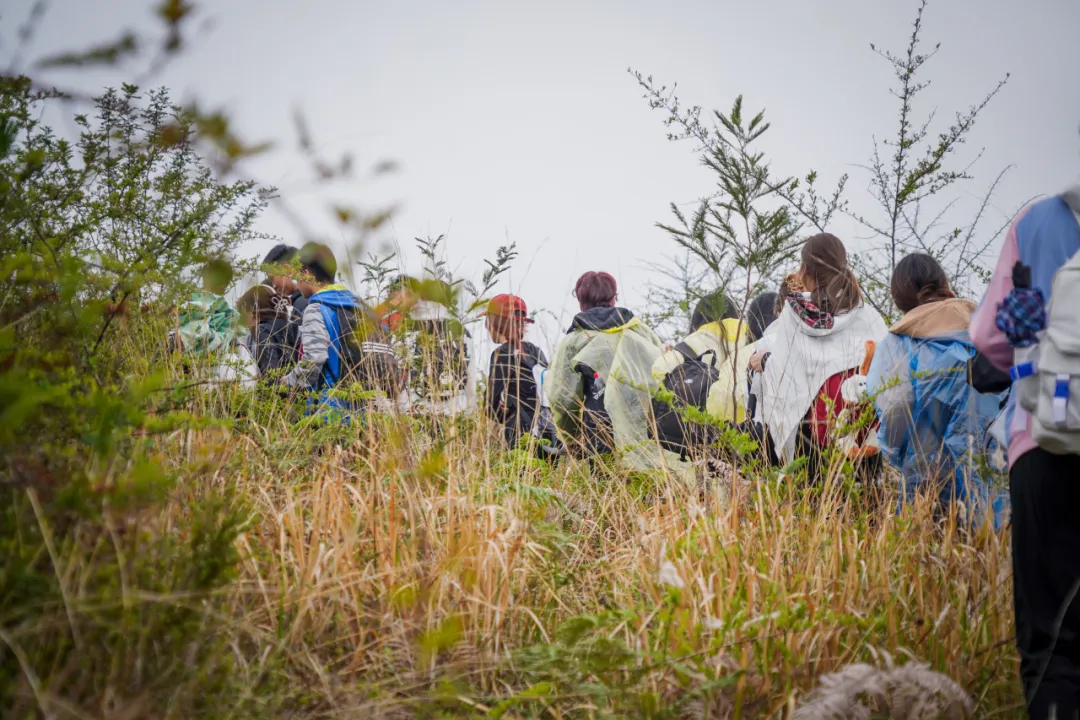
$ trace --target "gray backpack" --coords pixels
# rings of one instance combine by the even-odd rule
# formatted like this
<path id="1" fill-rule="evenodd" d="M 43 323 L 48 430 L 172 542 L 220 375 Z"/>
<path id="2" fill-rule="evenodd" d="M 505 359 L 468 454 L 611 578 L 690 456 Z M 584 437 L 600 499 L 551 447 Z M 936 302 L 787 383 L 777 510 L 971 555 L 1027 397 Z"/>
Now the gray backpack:
<path id="1" fill-rule="evenodd" d="M 1047 316 L 1047 327 L 1036 344 L 1030 347 L 1016 350 L 1016 363 L 1012 371 L 1018 405 L 1029 414 L 1033 438 L 1041 448 L 1055 454 L 1080 454 L 1080 311 L 1080 253 L 1076 253 L 1054 276 Z"/>

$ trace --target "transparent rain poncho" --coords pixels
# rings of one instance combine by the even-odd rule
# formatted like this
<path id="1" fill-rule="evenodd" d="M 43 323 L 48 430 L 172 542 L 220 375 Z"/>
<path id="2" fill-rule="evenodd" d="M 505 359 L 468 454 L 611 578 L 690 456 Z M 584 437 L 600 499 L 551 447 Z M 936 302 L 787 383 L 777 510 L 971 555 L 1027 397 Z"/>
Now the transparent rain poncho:
<path id="1" fill-rule="evenodd" d="M 573 438 L 580 437 L 582 398 L 584 390 L 582 377 L 575 369 L 579 363 L 591 368 L 599 374 L 605 385 L 604 406 L 611 420 L 613 438 L 616 452 L 624 468 L 642 471 L 667 467 L 673 470 L 683 470 L 677 456 L 663 451 L 649 435 L 651 416 L 651 390 L 656 386 L 650 370 L 662 351 L 662 345 L 656 334 L 635 316 L 627 322 L 609 329 L 595 330 L 575 328 L 562 339 L 545 380 L 545 387 L 560 431 Z"/>
<path id="2" fill-rule="evenodd" d="M 952 501 L 962 501 L 974 520 L 993 507 L 996 526 L 1004 521 L 1007 508 L 1007 496 L 1003 489 L 995 489 L 986 474 L 996 444 L 989 435 L 989 428 L 999 413 L 1004 395 L 977 393 L 968 383 L 968 362 L 975 352 L 966 331 L 957 331 L 933 338 L 919 338 L 890 334 L 877 350 L 867 381 L 867 389 L 874 397 L 880 420 L 879 438 L 885 458 L 902 473 L 902 502 L 911 502 L 919 491 L 935 492 L 944 505 Z"/>

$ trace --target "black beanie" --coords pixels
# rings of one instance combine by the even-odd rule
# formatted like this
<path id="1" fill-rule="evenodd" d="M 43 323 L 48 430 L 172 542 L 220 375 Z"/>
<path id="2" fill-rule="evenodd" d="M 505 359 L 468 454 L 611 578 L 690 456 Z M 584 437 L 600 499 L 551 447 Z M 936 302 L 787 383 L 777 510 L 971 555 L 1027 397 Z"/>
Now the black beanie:
<path id="1" fill-rule="evenodd" d="M 307 243 L 299 252 L 302 267 L 318 282 L 324 284 L 329 284 L 334 282 L 337 270 L 337 263 L 333 253 L 328 246 L 318 243 Z"/>
<path id="2" fill-rule="evenodd" d="M 262 264 L 282 264 L 290 262 L 297 253 L 297 248 L 284 243 L 279 243 L 269 251 L 264 259 Z"/>
<path id="3" fill-rule="evenodd" d="M 718 290 L 700 299 L 692 313 L 691 322 L 691 332 L 695 332 L 704 325 L 713 322 L 718 322 L 725 319 L 733 319 L 738 317 L 737 309 L 723 291 Z"/>

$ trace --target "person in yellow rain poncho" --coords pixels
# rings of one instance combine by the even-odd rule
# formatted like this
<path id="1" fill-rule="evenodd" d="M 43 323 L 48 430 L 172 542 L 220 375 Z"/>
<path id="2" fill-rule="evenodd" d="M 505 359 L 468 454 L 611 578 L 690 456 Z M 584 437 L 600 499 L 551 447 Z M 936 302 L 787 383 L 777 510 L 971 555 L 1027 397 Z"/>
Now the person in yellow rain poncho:
<path id="1" fill-rule="evenodd" d="M 663 385 L 665 377 L 687 360 L 687 350 L 695 357 L 711 354 L 719 376 L 709 388 L 705 410 L 713 418 L 733 423 L 741 423 L 746 417 L 748 362 L 755 349 L 750 340 L 749 323 L 739 318 L 737 308 L 720 290 L 699 300 L 692 315 L 691 332 L 681 343 L 663 353 L 654 363 L 651 371 L 656 383 Z"/>
<path id="2" fill-rule="evenodd" d="M 616 457 L 622 469 L 640 471 L 666 468 L 679 473 L 687 470 L 674 454 L 664 452 L 649 435 L 651 416 L 651 368 L 662 352 L 662 344 L 657 335 L 629 310 L 615 306 L 617 291 L 615 279 L 607 273 L 587 272 L 578 281 L 574 292 L 581 309 L 560 344 L 545 379 L 545 390 L 553 411 L 556 425 L 571 453 L 587 456 L 610 454 Z"/>

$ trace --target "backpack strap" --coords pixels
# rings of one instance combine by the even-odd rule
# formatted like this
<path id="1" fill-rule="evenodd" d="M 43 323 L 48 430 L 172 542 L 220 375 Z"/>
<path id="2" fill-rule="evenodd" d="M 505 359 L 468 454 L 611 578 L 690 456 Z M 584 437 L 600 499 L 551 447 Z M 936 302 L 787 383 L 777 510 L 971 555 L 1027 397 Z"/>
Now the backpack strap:
<path id="1" fill-rule="evenodd" d="M 687 360 L 695 360 L 699 359 L 697 353 L 692 349 L 688 343 L 684 342 L 680 342 L 675 345 L 673 349 L 678 352 Z"/>
<path id="2" fill-rule="evenodd" d="M 715 368 L 717 360 L 717 353 L 713 350 L 709 349 L 702 353 L 698 354 L 689 344 L 684 341 L 675 345 L 673 349 L 678 352 L 686 360 L 693 362 L 705 363 L 704 359 L 706 355 L 712 355 L 712 359 L 708 364 Z"/>
<path id="3" fill-rule="evenodd" d="M 1070 384 L 1071 376 L 1066 373 L 1062 374 L 1058 374 L 1055 379 L 1055 387 L 1052 404 L 1053 417 L 1054 423 L 1060 427 L 1065 427 L 1068 415 L 1067 412 L 1070 395 Z"/>
<path id="4" fill-rule="evenodd" d="M 341 326 L 337 314 L 332 307 L 315 300 L 318 305 L 328 336 L 327 360 L 322 369 L 321 377 L 324 384 L 334 386 L 340 377 L 341 363 L 339 346 L 341 331 Z"/>
<path id="5" fill-rule="evenodd" d="M 1010 378 L 1015 382 L 1031 376 L 1038 372 L 1037 362 L 1029 361 L 1011 367 L 1009 371 Z"/>

